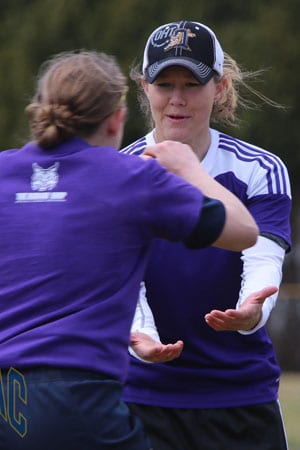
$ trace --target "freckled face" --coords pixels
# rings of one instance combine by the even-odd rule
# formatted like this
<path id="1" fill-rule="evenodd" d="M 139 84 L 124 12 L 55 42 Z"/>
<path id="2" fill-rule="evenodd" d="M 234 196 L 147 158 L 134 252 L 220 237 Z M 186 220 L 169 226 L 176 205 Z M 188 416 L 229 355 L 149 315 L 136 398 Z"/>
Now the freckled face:
<path id="1" fill-rule="evenodd" d="M 152 85 L 144 81 L 143 86 L 145 92 L 148 98 L 156 130 L 156 141 L 160 142 L 164 140 L 176 140 L 190 145 L 194 148 L 198 148 L 200 140 L 206 137 L 209 130 L 210 118 L 217 89 L 217 85 L 212 78 L 206 85 L 201 85 L 191 72 L 183 67 L 177 66 L 172 66 L 162 71 Z"/>

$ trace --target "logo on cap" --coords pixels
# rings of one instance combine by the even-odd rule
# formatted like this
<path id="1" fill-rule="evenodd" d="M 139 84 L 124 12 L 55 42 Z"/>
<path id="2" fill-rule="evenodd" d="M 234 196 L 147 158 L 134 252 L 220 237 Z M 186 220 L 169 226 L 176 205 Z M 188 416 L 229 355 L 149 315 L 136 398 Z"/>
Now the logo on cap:
<path id="1" fill-rule="evenodd" d="M 190 29 L 179 28 L 175 30 L 171 30 L 174 32 L 170 36 L 170 40 L 168 44 L 164 49 L 166 51 L 170 50 L 175 47 L 177 47 L 181 48 L 185 50 L 191 51 L 191 49 L 188 44 L 188 42 L 189 38 L 193 38 L 197 35 L 190 30 Z"/>

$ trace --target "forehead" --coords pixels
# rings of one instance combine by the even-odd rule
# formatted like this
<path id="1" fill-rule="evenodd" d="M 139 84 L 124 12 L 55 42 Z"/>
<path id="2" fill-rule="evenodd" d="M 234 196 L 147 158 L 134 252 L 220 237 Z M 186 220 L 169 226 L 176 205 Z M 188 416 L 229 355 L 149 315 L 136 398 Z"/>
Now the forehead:
<path id="1" fill-rule="evenodd" d="M 191 71 L 190 71 L 184 67 L 180 66 L 171 66 L 162 70 L 158 76 L 157 75 L 156 81 L 159 80 L 168 78 L 185 79 L 191 80 L 197 82 L 198 82 L 196 78 L 194 76 Z"/>

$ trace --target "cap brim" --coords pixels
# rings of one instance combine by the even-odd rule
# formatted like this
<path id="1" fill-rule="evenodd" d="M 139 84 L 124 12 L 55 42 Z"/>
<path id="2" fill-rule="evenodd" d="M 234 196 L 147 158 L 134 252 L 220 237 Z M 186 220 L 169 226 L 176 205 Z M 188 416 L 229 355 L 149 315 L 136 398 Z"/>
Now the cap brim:
<path id="1" fill-rule="evenodd" d="M 211 79 L 216 72 L 212 69 L 203 63 L 187 58 L 181 57 L 175 57 L 173 58 L 166 59 L 160 62 L 155 63 L 149 66 L 145 71 L 145 75 L 146 79 L 150 84 L 154 82 L 157 77 L 162 71 L 168 67 L 173 66 L 179 66 L 184 67 L 189 70 L 200 83 L 204 85 Z"/>

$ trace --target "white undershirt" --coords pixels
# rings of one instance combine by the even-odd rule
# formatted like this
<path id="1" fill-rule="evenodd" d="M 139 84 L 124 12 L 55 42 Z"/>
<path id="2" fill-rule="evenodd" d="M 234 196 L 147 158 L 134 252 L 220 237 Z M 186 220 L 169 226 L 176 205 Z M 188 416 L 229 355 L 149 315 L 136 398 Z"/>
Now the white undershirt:
<path id="1" fill-rule="evenodd" d="M 265 237 L 259 236 L 256 244 L 252 247 L 243 251 L 241 258 L 243 262 L 242 284 L 236 308 L 239 308 L 242 303 L 250 294 L 270 285 L 275 286 L 279 289 L 282 278 L 282 267 L 285 255 L 285 250 L 275 242 Z M 271 312 L 275 305 L 278 296 L 278 292 L 265 299 L 262 309 L 262 317 L 258 324 L 252 329 L 248 331 L 238 331 L 242 334 L 252 334 L 266 324 Z"/>

